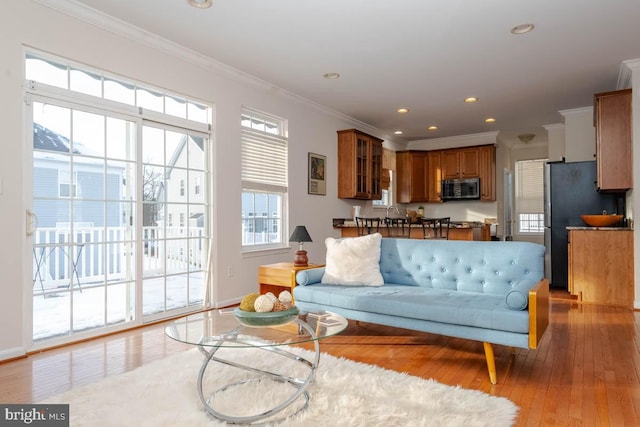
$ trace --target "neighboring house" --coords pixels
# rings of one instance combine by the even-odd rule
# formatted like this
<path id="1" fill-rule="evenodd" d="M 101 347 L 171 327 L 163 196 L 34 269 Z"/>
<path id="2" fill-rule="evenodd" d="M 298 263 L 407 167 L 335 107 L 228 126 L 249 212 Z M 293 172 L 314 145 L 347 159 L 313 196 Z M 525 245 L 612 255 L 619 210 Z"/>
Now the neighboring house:
<path id="1" fill-rule="evenodd" d="M 104 161 L 82 156 L 82 151 L 73 149 L 73 177 L 70 173 L 70 144 L 68 138 L 54 132 L 34 122 L 33 199 L 33 208 L 38 216 L 39 228 L 60 228 L 69 227 L 72 211 L 74 224 L 84 227 L 119 227 L 125 224 L 126 217 L 117 203 L 104 204 L 102 200 L 122 201 L 122 184 L 124 177 L 124 171 L 122 167 L 107 166 L 106 175 L 104 169 Z M 61 205 L 66 199 L 74 199 L 73 211 Z M 85 201 L 95 200 L 101 203 L 83 203 Z M 106 176 L 106 187 L 104 181 Z"/>

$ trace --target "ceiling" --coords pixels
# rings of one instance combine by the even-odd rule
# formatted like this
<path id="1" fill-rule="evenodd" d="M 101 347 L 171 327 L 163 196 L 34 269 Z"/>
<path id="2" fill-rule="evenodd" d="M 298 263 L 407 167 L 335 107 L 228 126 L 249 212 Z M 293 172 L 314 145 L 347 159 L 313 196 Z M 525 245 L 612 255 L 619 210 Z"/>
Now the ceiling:
<path id="1" fill-rule="evenodd" d="M 388 134 L 402 129 L 405 141 L 497 131 L 514 134 L 542 132 L 542 125 L 561 123 L 563 118 L 557 111 L 592 106 L 594 93 L 615 90 L 622 61 L 640 58 L 640 0 L 491 0 L 483 1 L 459 0 L 214 0 L 211 9 L 196 9 L 183 0 L 128 1 L 120 0 L 73 0 L 77 4 L 82 4 L 286 90 L 364 122 Z M 513 35 L 510 28 L 525 23 L 534 23 L 535 29 L 527 34 Z M 465 104 L 462 99 L 470 96 L 479 97 L 478 103 Z M 339 79 L 326 79 L 322 75 L 333 72 L 341 74 Z M 405 115 L 395 112 L 400 106 L 410 109 Z M 484 123 L 486 117 L 495 117 L 495 124 Z M 437 131 L 426 130 L 431 125 L 439 126 Z"/>

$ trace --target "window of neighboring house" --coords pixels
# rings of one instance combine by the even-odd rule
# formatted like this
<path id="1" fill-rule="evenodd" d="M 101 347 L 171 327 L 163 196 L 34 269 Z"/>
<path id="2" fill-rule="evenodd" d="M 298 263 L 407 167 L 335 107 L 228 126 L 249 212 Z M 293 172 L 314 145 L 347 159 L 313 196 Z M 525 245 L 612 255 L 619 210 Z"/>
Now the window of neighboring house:
<path id="1" fill-rule="evenodd" d="M 544 166 L 547 161 L 546 159 L 540 159 L 536 160 L 529 160 L 517 161 L 515 165 L 516 176 L 515 189 L 515 207 L 518 233 L 527 234 L 543 234 L 544 230 Z"/>
<path id="2" fill-rule="evenodd" d="M 64 170 L 60 169 L 58 172 L 59 182 L 58 189 L 59 193 L 59 197 L 63 197 L 65 198 L 72 197 L 70 198 L 78 197 L 77 188 L 77 174 L 75 171 L 73 174 L 73 178 L 71 181 L 71 175 L 68 170 Z"/>
<path id="3" fill-rule="evenodd" d="M 241 168 L 242 190 L 242 247 L 249 250 L 278 248 L 286 245 L 286 208 L 288 189 L 288 175 L 287 168 L 288 146 L 286 120 L 245 108 L 241 115 L 241 154 L 242 164 Z"/>
<path id="4" fill-rule="evenodd" d="M 179 186 L 180 196 L 184 196 L 185 194 L 185 183 L 184 179 L 181 179 L 180 182 Z"/>
<path id="5" fill-rule="evenodd" d="M 194 180 L 194 194 L 199 196 L 201 188 L 200 177 L 196 176 Z"/>

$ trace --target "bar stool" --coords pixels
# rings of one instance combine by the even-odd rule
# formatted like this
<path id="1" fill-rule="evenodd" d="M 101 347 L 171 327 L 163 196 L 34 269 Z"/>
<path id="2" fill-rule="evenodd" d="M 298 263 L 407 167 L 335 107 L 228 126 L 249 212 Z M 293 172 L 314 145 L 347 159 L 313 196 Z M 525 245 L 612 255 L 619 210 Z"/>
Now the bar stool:
<path id="1" fill-rule="evenodd" d="M 441 218 L 423 218 L 422 221 L 423 235 L 423 239 L 449 239 L 450 217 L 443 217 Z"/>
<path id="2" fill-rule="evenodd" d="M 386 217 L 385 221 L 387 229 L 387 237 L 398 238 L 410 238 L 410 231 L 411 231 L 409 222 L 407 218 L 390 218 Z"/>
<path id="3" fill-rule="evenodd" d="M 355 217 L 358 234 L 358 236 L 362 236 L 379 232 L 380 225 L 381 219 L 379 218 L 373 218 Z"/>

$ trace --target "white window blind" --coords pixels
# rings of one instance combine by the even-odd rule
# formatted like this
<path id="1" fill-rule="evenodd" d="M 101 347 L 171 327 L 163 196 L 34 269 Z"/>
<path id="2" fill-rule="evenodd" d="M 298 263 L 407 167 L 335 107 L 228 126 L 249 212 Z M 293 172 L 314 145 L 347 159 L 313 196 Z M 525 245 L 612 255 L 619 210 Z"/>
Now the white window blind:
<path id="1" fill-rule="evenodd" d="M 546 159 L 530 160 L 516 162 L 516 212 L 521 213 L 531 214 L 544 212 L 544 166 Z"/>
<path id="2" fill-rule="evenodd" d="M 288 183 L 287 169 L 287 139 L 281 136 L 243 127 L 242 132 L 242 147 L 241 152 L 242 168 L 241 172 L 242 188 L 270 192 L 286 192 Z"/>

